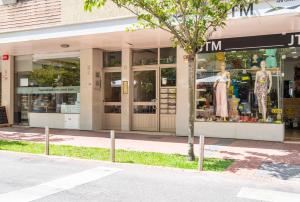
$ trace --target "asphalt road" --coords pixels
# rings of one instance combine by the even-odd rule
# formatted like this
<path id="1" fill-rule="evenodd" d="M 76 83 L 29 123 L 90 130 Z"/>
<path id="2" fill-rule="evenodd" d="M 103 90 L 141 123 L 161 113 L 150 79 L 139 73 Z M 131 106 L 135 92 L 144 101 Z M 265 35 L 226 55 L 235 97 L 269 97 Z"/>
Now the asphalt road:
<path id="1" fill-rule="evenodd" d="M 200 173 L 192 171 L 136 165 L 118 164 L 113 164 L 94 161 L 72 159 L 56 157 L 49 157 L 7 152 L 0 151 L 0 202 L 26 202 L 30 201 L 47 202 L 81 202 L 85 201 L 92 202 L 117 202 L 121 201 L 130 202 L 141 201 L 166 202 L 170 201 L 187 202 L 191 201 L 204 202 L 231 202 L 276 201 L 300 202 L 300 186 L 295 186 L 295 184 L 289 184 L 270 182 L 265 183 L 241 179 L 235 176 L 212 173 Z"/>

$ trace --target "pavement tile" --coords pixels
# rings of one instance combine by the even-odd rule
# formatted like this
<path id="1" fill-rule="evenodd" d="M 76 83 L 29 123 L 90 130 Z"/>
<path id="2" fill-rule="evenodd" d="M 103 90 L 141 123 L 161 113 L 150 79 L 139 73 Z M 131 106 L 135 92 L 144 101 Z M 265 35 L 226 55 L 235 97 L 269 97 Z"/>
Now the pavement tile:
<path id="1" fill-rule="evenodd" d="M 236 159 L 235 163 L 226 171 L 239 175 L 259 177 L 264 176 L 267 178 L 270 177 L 271 168 L 275 169 L 283 170 L 283 168 L 290 167 L 292 171 L 288 170 L 290 172 L 296 172 L 300 163 L 300 144 L 287 144 L 275 142 L 244 140 L 213 138 L 205 138 L 205 153 L 206 157 Z M 187 137 L 181 137 L 153 134 L 155 135 L 132 133 L 124 132 L 126 133 L 116 132 L 116 148 L 136 151 L 140 151 L 183 154 L 187 154 L 188 149 L 187 142 Z M 95 147 L 110 148 L 109 131 L 103 131 L 99 132 L 91 131 L 69 130 L 50 129 L 51 137 L 50 139 L 52 144 L 80 146 Z M 0 128 L 0 139 L 15 140 L 38 142 L 44 142 L 44 130 L 41 128 L 32 128 L 14 127 L 12 128 Z M 199 138 L 195 137 L 195 151 L 196 157 L 199 153 L 199 147 L 198 142 Z"/>

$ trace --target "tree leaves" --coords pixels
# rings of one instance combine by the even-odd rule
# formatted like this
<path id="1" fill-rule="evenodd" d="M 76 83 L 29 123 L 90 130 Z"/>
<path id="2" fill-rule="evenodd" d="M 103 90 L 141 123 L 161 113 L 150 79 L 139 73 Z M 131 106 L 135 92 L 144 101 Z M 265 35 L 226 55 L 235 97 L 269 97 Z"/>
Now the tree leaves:
<path id="1" fill-rule="evenodd" d="M 177 0 L 110 0 L 120 7 L 128 10 L 135 14 L 139 22 L 127 30 L 146 29 L 153 29 L 160 28 L 172 34 L 172 41 L 175 45 L 179 45 L 189 54 L 194 56 L 197 52 L 199 47 L 202 47 L 205 43 L 217 29 L 225 26 L 227 17 L 231 10 L 238 6 L 239 7 L 244 7 L 258 0 Z M 93 7 L 101 7 L 105 5 L 106 0 L 84 0 L 85 5 L 85 9 L 91 11 Z"/>

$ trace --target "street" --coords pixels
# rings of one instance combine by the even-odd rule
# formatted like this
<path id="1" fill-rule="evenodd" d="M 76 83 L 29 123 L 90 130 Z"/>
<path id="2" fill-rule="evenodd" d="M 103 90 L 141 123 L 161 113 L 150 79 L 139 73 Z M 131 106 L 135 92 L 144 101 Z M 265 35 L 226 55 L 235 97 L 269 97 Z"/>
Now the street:
<path id="1" fill-rule="evenodd" d="M 101 202 L 112 201 L 157 201 L 196 201 L 211 202 L 218 201 L 227 202 L 274 201 L 300 201 L 300 186 L 296 186 L 298 182 L 292 183 L 282 183 L 278 181 L 263 182 L 257 182 L 254 180 L 246 180 L 233 175 L 229 175 L 205 172 L 200 174 L 196 171 L 183 170 L 167 168 L 162 168 L 138 165 L 116 164 L 94 161 L 74 159 L 70 159 L 62 157 L 51 157 L 0 151 L 0 202 L 57 201 L 71 202 L 78 201 L 97 201 Z"/>

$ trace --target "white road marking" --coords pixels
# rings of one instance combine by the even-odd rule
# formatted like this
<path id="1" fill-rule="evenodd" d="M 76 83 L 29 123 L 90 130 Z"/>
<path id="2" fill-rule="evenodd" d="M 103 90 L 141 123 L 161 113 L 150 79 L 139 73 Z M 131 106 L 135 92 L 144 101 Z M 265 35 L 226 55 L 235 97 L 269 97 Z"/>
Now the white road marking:
<path id="1" fill-rule="evenodd" d="M 53 194 L 73 188 L 77 186 L 85 184 L 113 174 L 121 170 L 120 169 L 101 167 L 96 167 L 98 168 L 91 169 L 62 178 L 31 187 L 11 192 L 0 195 L 0 202 L 28 202 L 36 200 Z"/>
<path id="2" fill-rule="evenodd" d="M 286 192 L 269 190 L 264 189 L 246 188 L 242 188 L 238 194 L 237 197 L 263 201 L 270 202 L 299 202 L 300 200 L 300 194 Z"/>

